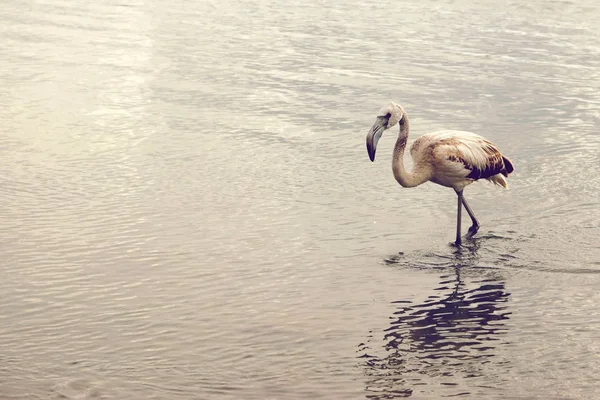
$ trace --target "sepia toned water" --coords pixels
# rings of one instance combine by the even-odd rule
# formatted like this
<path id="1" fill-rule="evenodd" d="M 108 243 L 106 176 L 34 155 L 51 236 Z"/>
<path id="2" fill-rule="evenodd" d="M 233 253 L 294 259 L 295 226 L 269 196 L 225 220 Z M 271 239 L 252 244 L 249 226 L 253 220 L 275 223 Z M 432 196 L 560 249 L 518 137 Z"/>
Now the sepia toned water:
<path id="1" fill-rule="evenodd" d="M 0 399 L 436 399 L 453 396 L 478 399 L 595 399 L 600 382 L 600 13 L 595 1 L 457 1 L 379 2 L 370 0 L 290 3 L 281 0 L 129 1 L 6 0 L 0 8 Z M 471 130 L 492 140 L 515 164 L 508 191 L 485 182 L 469 186 L 464 193 L 482 224 L 479 234 L 461 249 L 450 246 L 455 234 L 456 196 L 452 190 L 431 183 L 405 190 L 393 180 L 390 157 L 397 132 L 388 131 L 379 143 L 376 163 L 369 162 L 364 139 L 380 107 L 391 99 L 403 105 L 411 119 L 411 138 L 439 129 Z"/>

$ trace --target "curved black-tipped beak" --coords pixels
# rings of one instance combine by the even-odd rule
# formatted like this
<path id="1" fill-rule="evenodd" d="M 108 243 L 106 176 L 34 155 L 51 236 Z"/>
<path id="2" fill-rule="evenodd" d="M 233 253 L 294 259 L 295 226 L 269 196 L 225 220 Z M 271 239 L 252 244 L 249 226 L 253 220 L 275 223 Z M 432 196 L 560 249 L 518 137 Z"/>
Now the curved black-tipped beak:
<path id="1" fill-rule="evenodd" d="M 366 144 L 369 157 L 372 162 L 374 161 L 376 152 L 377 144 L 383 133 L 387 122 L 385 118 L 379 116 L 376 121 L 370 130 L 366 138 Z"/>

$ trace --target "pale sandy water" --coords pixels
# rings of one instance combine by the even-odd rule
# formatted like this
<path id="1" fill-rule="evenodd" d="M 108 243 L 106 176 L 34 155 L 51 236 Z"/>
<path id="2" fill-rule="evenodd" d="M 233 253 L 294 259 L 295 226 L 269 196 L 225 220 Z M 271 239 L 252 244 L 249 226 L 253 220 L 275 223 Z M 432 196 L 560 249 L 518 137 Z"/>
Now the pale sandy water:
<path id="1" fill-rule="evenodd" d="M 600 375 L 600 9 L 593 1 L 476 2 L 450 1 L 393 2 L 351 1 L 289 3 L 281 1 L 133 2 L 6 1 L 0 8 L 0 399 L 342 399 L 441 398 L 448 396 L 482 399 L 589 399 L 597 397 Z M 454 236 L 455 194 L 431 183 L 411 190 L 398 187 L 390 169 L 393 132 L 381 139 L 375 165 L 368 160 L 363 141 L 379 107 L 390 99 L 403 104 L 411 117 L 412 137 L 443 128 L 472 130 L 493 140 L 516 164 L 507 191 L 479 182 L 464 192 L 482 223 L 481 233 L 460 252 L 448 245 Z"/>

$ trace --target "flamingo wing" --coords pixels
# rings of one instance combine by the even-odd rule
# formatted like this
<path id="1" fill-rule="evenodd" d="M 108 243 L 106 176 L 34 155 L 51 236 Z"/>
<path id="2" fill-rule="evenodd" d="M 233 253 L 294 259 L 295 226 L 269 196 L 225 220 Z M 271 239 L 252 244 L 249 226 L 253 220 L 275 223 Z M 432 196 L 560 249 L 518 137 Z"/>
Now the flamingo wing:
<path id="1" fill-rule="evenodd" d="M 459 164 L 465 171 L 464 177 L 471 180 L 488 179 L 499 185 L 506 187 L 506 181 L 499 174 L 507 177 L 514 169 L 512 163 L 507 157 L 503 156 L 496 146 L 486 139 L 474 133 L 457 131 L 446 131 L 440 133 L 431 135 L 434 159 L 438 160 L 445 164 L 450 163 L 456 166 Z"/>

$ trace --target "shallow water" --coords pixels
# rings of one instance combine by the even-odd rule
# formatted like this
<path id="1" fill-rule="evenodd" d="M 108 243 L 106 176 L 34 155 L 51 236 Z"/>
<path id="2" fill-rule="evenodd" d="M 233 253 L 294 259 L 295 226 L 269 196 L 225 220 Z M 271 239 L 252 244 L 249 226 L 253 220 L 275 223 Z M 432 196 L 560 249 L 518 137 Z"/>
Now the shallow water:
<path id="1" fill-rule="evenodd" d="M 600 383 L 600 213 L 600 134 L 600 12 L 593 2 L 548 1 L 529 4 L 455 1 L 386 4 L 370 1 L 289 4 L 279 1 L 159 2 L 106 2 L 91 4 L 51 0 L 30 2 L 7 1 L 0 8 L 0 158 L 0 242 L 2 258 L 0 273 L 0 398 L 242 399 L 399 398 L 437 399 L 446 396 L 494 399 L 593 399 Z M 469 186 L 464 193 L 483 225 L 478 235 L 460 250 L 448 245 L 454 238 L 455 193 L 432 184 L 404 190 L 395 183 L 390 166 L 394 132 L 382 137 L 374 165 L 368 159 L 363 141 L 378 109 L 390 99 L 403 104 L 411 119 L 411 137 L 444 128 L 474 131 L 493 141 L 516 164 L 507 191 L 482 182 Z"/>

